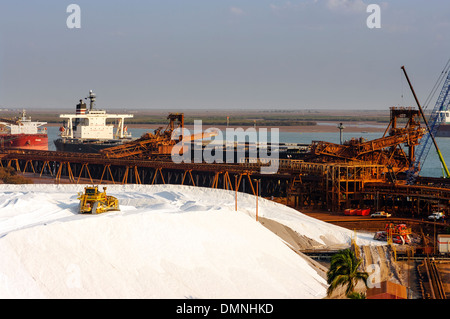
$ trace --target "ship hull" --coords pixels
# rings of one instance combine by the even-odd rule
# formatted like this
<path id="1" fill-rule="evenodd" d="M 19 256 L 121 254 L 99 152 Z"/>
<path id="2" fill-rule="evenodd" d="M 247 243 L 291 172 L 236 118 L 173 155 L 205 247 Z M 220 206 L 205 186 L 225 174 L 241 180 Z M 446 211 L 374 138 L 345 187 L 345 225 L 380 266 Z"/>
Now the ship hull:
<path id="1" fill-rule="evenodd" d="M 90 141 L 68 140 L 64 140 L 60 138 L 53 141 L 57 151 L 66 152 L 89 153 L 98 153 L 100 150 L 111 147 L 124 144 L 130 140 L 123 140 L 101 141 L 95 141 L 97 140 Z"/>
<path id="2" fill-rule="evenodd" d="M 20 149 L 41 150 L 48 150 L 48 138 L 47 134 L 0 134 L 0 147 L 4 149 Z"/>
<path id="3" fill-rule="evenodd" d="M 436 134 L 436 137 L 450 137 L 450 124 L 441 124 Z"/>

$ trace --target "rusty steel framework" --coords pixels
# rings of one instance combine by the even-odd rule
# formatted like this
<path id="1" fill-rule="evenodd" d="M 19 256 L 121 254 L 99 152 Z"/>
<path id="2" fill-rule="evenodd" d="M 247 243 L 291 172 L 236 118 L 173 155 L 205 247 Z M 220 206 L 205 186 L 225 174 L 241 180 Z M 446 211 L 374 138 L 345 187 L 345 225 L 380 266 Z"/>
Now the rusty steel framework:
<path id="1" fill-rule="evenodd" d="M 367 163 L 386 166 L 391 168 L 395 174 L 406 171 L 414 160 L 415 153 L 414 151 L 425 131 L 420 125 L 419 118 L 419 112 L 411 108 L 400 107 L 392 107 L 390 110 L 390 122 L 382 138 L 367 141 L 362 138 L 358 139 L 353 139 L 342 144 L 338 144 L 322 141 L 313 141 L 311 148 L 311 154 L 310 161 L 324 162 Z M 405 124 L 404 128 L 399 126 L 399 119 L 404 119 Z M 401 147 L 402 143 L 408 147 L 408 154 Z"/>
<path id="2" fill-rule="evenodd" d="M 102 156 L 108 159 L 162 159 L 169 160 L 173 152 L 180 155 L 187 149 L 184 144 L 197 140 L 217 135 L 219 133 L 215 130 L 184 136 L 184 113 L 170 113 L 167 118 L 170 122 L 165 129 L 161 127 L 156 130 L 152 133 L 146 133 L 137 140 L 125 143 L 121 145 L 103 149 L 99 152 Z"/>
<path id="3" fill-rule="evenodd" d="M 450 214 L 450 187 L 441 185 L 431 185 L 421 184 L 419 179 L 415 185 L 384 183 L 366 183 L 361 193 L 361 200 L 368 202 L 377 203 L 379 209 L 400 214 L 413 216 L 428 215 L 437 210 Z"/>
<path id="4" fill-rule="evenodd" d="M 438 200 L 440 204 L 450 208 L 450 189 L 447 184 L 442 186 L 409 185 L 388 182 L 386 175 L 389 171 L 384 165 L 357 163 L 318 163 L 287 159 L 279 160 L 279 169 L 277 174 L 260 174 L 261 165 L 268 165 L 260 162 L 233 164 L 183 163 L 178 164 L 165 160 L 106 159 L 99 154 L 81 154 L 64 152 L 3 150 L 0 154 L 0 166 L 9 166 L 23 173 L 32 173 L 36 176 L 51 176 L 55 183 L 91 183 L 136 184 L 175 184 L 236 190 L 256 195 L 255 182 L 260 185 L 260 196 L 267 197 L 285 198 L 287 204 L 299 208 L 309 206 L 338 212 L 350 207 L 374 206 L 379 198 L 380 206 L 387 205 L 394 209 L 399 208 L 412 198 L 415 202 L 414 213 L 428 210 Z M 395 203 L 389 205 L 389 198 L 397 199 Z"/>
<path id="5" fill-rule="evenodd" d="M 267 197 L 285 197 L 289 204 L 294 199 L 294 206 L 313 206 L 337 210 L 346 208 L 355 200 L 367 182 L 383 182 L 386 171 L 386 167 L 379 165 L 336 163 L 317 163 L 286 159 L 278 160 L 279 169 L 277 174 L 261 174 L 261 167 L 268 163 L 252 162 L 236 164 L 176 163 L 165 161 L 126 159 L 106 159 L 99 154 L 85 154 L 81 155 L 75 153 L 44 151 L 4 151 L 0 156 L 0 166 L 10 166 L 21 172 L 27 172 L 54 177 L 57 183 L 62 182 L 63 177 L 67 182 L 76 183 L 83 181 L 104 183 L 137 184 L 177 184 L 238 190 L 255 194 L 255 182 L 259 180 L 261 187 L 260 195 Z"/>
<path id="6" fill-rule="evenodd" d="M 101 150 L 100 152 L 104 157 L 117 159 L 122 158 L 155 158 L 157 157 L 162 158 L 169 157 L 174 146 L 183 139 L 184 117 L 184 113 L 170 113 L 167 118 L 170 121 L 165 130 L 161 127 L 157 129 L 154 133 L 147 133 L 137 140 Z M 180 133 L 178 139 L 174 139 L 173 135 L 176 129 L 180 129 Z"/>
<path id="7" fill-rule="evenodd" d="M 54 178 L 56 183 L 67 182 L 73 183 L 88 182 L 123 184 L 177 184 L 227 189 L 232 190 L 238 190 L 255 194 L 255 180 L 261 181 L 263 186 L 260 193 L 264 196 L 285 196 L 285 189 L 290 176 L 286 171 L 268 176 L 260 173 L 261 164 L 223 164 L 191 163 L 176 163 L 166 160 L 104 158 L 100 153 L 84 154 L 65 152 L 22 150 L 3 150 L 0 154 L 0 167 L 12 167 L 18 171 L 25 173 L 33 173 L 39 176 L 50 176 Z"/>
<path id="8" fill-rule="evenodd" d="M 383 165 L 369 164 L 334 163 L 330 164 L 320 163 L 303 163 L 305 164 L 302 170 L 294 173 L 287 193 L 288 201 L 293 199 L 293 206 L 298 207 L 312 206 L 316 208 L 327 209 L 331 211 L 341 211 L 360 201 L 360 195 L 366 183 L 385 182 L 385 177 L 386 169 Z"/>
<path id="9" fill-rule="evenodd" d="M 427 187 L 406 185 L 395 177 L 406 170 L 414 160 L 416 146 L 424 133 L 419 121 L 419 113 L 415 109 L 392 107 L 390 111 L 390 122 L 382 138 L 369 141 L 360 139 L 348 141 L 341 145 L 321 141 L 313 143 L 310 155 L 303 160 L 283 159 L 276 160 L 278 169 L 277 174 L 261 174 L 261 166 L 272 164 L 259 159 L 232 164 L 218 163 L 175 163 L 170 160 L 170 155 L 177 143 L 204 137 L 203 133 L 199 136 L 183 136 L 183 131 L 174 139 L 172 135 L 175 129 L 184 127 L 184 115 L 177 113 L 168 115 L 170 122 L 165 131 L 159 129 L 152 134 L 148 133 L 136 141 L 104 150 L 100 153 L 84 154 L 64 152 L 21 150 L 0 150 L 0 166 L 10 166 L 21 172 L 31 173 L 53 177 L 56 183 L 67 182 L 74 183 L 87 182 L 94 183 L 177 184 L 228 189 L 256 194 L 255 185 L 260 185 L 259 195 L 270 198 L 275 197 L 285 199 L 287 204 L 296 207 L 309 206 L 338 212 L 350 207 L 375 206 L 375 203 L 389 206 L 389 198 L 400 198 L 402 202 L 413 200 L 414 213 L 429 209 L 438 198 L 438 203 L 450 208 L 450 191 L 447 184 L 440 186 L 428 185 Z M 402 145 L 407 147 L 407 153 L 403 150 Z"/>

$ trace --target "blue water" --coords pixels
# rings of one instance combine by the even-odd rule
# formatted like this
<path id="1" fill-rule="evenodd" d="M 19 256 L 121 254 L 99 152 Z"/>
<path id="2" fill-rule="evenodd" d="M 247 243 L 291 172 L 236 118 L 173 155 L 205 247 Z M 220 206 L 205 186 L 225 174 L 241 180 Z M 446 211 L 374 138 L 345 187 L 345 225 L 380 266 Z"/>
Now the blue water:
<path id="1" fill-rule="evenodd" d="M 281 143 L 294 143 L 309 144 L 313 141 L 325 141 L 335 143 L 339 143 L 340 139 L 339 132 L 338 129 L 336 133 L 319 133 L 285 132 L 279 132 L 279 139 Z M 432 146 L 426 159 L 422 167 L 421 174 L 422 176 L 435 177 L 442 177 L 442 167 L 434 147 Z M 343 140 L 349 140 L 352 138 L 358 138 L 362 137 L 367 140 L 371 140 L 382 137 L 382 133 L 363 133 L 359 132 L 353 133 L 343 131 Z M 437 143 L 448 165 L 450 165 L 450 138 L 436 138 Z M 49 127 L 47 128 L 49 140 L 49 150 L 56 150 L 53 141 L 58 138 L 59 131 L 57 127 Z M 132 134 L 133 137 L 139 137 L 148 132 L 153 132 L 153 129 L 141 129 L 131 128 L 127 130 Z M 271 141 L 270 136 L 267 141 Z"/>

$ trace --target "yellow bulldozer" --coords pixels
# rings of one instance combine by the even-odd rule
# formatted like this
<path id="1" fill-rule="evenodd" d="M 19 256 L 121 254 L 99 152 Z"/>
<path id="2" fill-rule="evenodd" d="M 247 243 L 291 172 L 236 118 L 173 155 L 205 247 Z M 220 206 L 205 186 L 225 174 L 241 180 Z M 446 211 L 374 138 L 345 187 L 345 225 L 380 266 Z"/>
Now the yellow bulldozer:
<path id="1" fill-rule="evenodd" d="M 98 214 L 109 211 L 120 211 L 118 198 L 106 195 L 106 187 L 103 187 L 103 192 L 98 191 L 98 186 L 86 186 L 83 194 L 81 191 L 78 195 L 78 200 L 80 200 L 79 207 L 79 213 L 85 213 Z"/>

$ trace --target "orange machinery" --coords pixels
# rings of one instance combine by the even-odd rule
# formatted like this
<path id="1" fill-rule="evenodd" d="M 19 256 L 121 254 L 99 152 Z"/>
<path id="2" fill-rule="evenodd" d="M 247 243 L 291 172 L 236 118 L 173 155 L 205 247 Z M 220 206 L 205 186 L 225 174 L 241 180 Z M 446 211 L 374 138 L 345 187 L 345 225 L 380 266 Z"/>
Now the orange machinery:
<path id="1" fill-rule="evenodd" d="M 137 140 L 113 147 L 103 149 L 100 152 L 104 157 L 117 159 L 122 158 L 130 158 L 149 159 L 170 157 L 175 148 L 178 147 L 178 142 L 189 142 L 195 140 L 213 136 L 217 136 L 218 132 L 214 131 L 185 136 L 183 135 L 184 131 L 184 113 L 170 113 L 167 117 L 170 121 L 166 129 L 159 128 L 152 133 L 147 133 Z"/>

